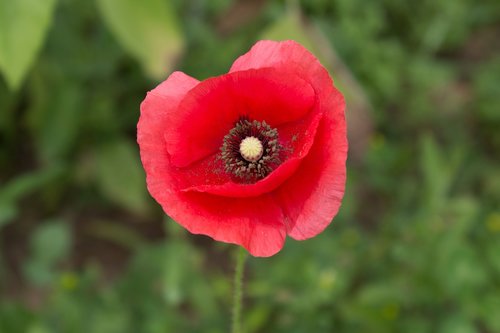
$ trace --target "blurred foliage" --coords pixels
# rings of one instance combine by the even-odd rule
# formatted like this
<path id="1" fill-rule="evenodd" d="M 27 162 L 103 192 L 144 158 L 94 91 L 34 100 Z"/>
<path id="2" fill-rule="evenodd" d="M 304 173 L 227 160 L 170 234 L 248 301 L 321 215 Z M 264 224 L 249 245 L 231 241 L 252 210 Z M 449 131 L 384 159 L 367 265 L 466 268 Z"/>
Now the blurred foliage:
<path id="1" fill-rule="evenodd" d="M 260 38 L 296 39 L 318 54 L 348 98 L 348 115 L 360 114 L 352 128 L 369 122 L 366 147 L 351 148 L 363 158 L 350 160 L 345 202 L 333 224 L 320 236 L 305 242 L 288 241 L 282 253 L 267 259 L 251 258 L 248 262 L 244 316 L 246 332 L 391 332 L 500 333 L 500 110 L 500 4 L 497 0 L 381 1 L 345 0 L 261 1 L 199 0 L 149 1 L 0 0 L 0 149 L 0 333 L 228 332 L 232 258 L 229 246 L 186 233 L 173 222 L 161 223 L 163 212 L 146 193 L 137 147 L 133 144 L 140 103 L 148 90 L 176 68 L 200 79 L 225 73 L 233 61 Z"/>
<path id="2" fill-rule="evenodd" d="M 50 23 L 56 0 L 22 0 L 16 1 L 2 0 L 0 3 L 0 69 L 4 74 L 8 84 L 14 89 L 19 87 L 27 71 L 33 62 L 42 44 Z"/>
<path id="3" fill-rule="evenodd" d="M 183 41 L 174 11 L 167 1 L 159 0 L 136 1 L 132 0 L 97 0 L 105 22 L 106 22 L 124 47 L 132 56 L 136 57 L 143 66 L 146 73 L 157 79 L 162 79 L 167 71 L 171 70 L 171 66 L 183 47 Z"/>

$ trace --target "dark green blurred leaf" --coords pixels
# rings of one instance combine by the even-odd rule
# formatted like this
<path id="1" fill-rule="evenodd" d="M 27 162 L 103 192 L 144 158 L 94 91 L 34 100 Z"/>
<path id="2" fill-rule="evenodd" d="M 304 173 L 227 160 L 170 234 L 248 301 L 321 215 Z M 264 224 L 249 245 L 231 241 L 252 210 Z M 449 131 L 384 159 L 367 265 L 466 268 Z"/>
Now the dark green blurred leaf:
<path id="1" fill-rule="evenodd" d="M 312 51 L 317 50 L 317 48 L 303 25 L 304 24 L 301 17 L 299 7 L 294 3 L 296 2 L 289 1 L 289 6 L 286 12 L 273 24 L 266 29 L 261 35 L 261 39 L 278 40 L 285 40 L 292 39 L 302 44 L 303 46 Z"/>
<path id="2" fill-rule="evenodd" d="M 33 234 L 30 240 L 30 247 L 31 257 L 26 263 L 24 268 L 28 279 L 37 285 L 44 285 L 52 282 L 55 276 L 55 265 L 69 253 L 71 242 L 71 234 L 68 224 L 63 220 L 51 220 L 43 223 L 39 226 Z"/>
<path id="3" fill-rule="evenodd" d="M 102 220 L 96 220 L 98 221 L 93 221 L 88 225 L 87 230 L 92 236 L 100 238 L 114 243 L 129 249 L 133 250 L 146 243 L 146 240 L 144 239 L 138 234 L 133 230 L 125 225 L 113 223 L 108 221 Z"/>
<path id="4" fill-rule="evenodd" d="M 57 0 L 0 0 L 0 69 L 3 73 L 11 89 L 18 89 L 41 47 L 50 24 L 55 6 Z"/>
<path id="5" fill-rule="evenodd" d="M 25 174 L 11 180 L 6 184 L 2 185 L 0 188 L 0 226 L 7 223 L 12 219 L 16 217 L 18 211 L 16 207 L 17 201 L 29 194 L 45 186 L 61 175 L 65 168 L 56 165 L 50 168 Z"/>
<path id="6" fill-rule="evenodd" d="M 45 82 L 42 77 L 37 75 L 33 81 L 33 85 L 37 98 L 38 103 L 33 106 L 28 115 L 28 121 L 36 141 L 37 150 L 42 161 L 48 164 L 56 163 L 63 159 L 71 150 L 74 146 L 81 120 L 81 112 L 84 106 L 83 92 L 81 87 L 69 80 L 64 81 L 60 80 L 53 84 L 50 82 Z"/>
<path id="7" fill-rule="evenodd" d="M 11 203 L 0 203 L 0 231 L 2 227 L 10 222 L 17 216 L 18 212 L 17 208 Z"/>
<path id="8" fill-rule="evenodd" d="M 49 329 L 44 325 L 40 323 L 37 323 L 33 325 L 25 332 L 28 333 L 51 333 L 51 330 Z"/>
<path id="9" fill-rule="evenodd" d="M 486 321 L 486 325 L 491 332 L 495 332 L 500 331 L 500 316 L 498 316 L 498 310 L 500 307 L 500 289 L 497 285 L 497 287 L 492 289 L 490 293 L 483 295 L 480 302 L 480 317 Z"/>
<path id="10" fill-rule="evenodd" d="M 18 200 L 23 196 L 45 185 L 60 175 L 64 169 L 60 166 L 54 166 L 46 169 L 29 173 L 19 176 L 3 186 L 0 190 L 0 203 L 5 202 L 12 202 Z"/>
<path id="11" fill-rule="evenodd" d="M 462 159 L 462 152 L 459 150 L 448 152 L 442 150 L 431 135 L 423 135 L 421 142 L 421 166 L 424 183 L 422 184 L 425 192 L 425 201 L 429 206 L 430 212 L 435 212 L 443 206 L 453 181 L 455 179 L 457 167 Z"/>
<path id="12" fill-rule="evenodd" d="M 147 211 L 147 196 L 145 184 L 145 176 L 141 166 L 137 146 L 132 144 L 126 140 L 117 141 L 105 144 L 97 149 L 97 178 L 98 184 L 104 194 L 112 201 L 135 213 L 142 214 Z"/>
<path id="13" fill-rule="evenodd" d="M 33 321 L 35 317 L 34 314 L 25 307 L 19 304 L 16 304 L 12 302 L 0 304 L 0 332 L 4 333 L 11 332 L 25 332 Z"/>
<path id="14" fill-rule="evenodd" d="M 31 249 L 33 256 L 36 260 L 41 261 L 48 264 L 52 264 L 65 256 L 70 248 L 70 228 L 64 220 L 50 220 L 42 223 L 37 229 L 33 235 L 31 241 Z"/>
<path id="15" fill-rule="evenodd" d="M 145 72 L 154 79 L 163 79 L 171 70 L 173 65 L 183 48 L 184 42 L 176 15 L 169 1 L 155 0 L 138 1 L 134 0 L 96 0 L 103 18 L 117 39 L 128 52 L 140 62 Z"/>
<path id="16" fill-rule="evenodd" d="M 473 322 L 471 322 L 466 318 L 462 316 L 451 316 L 444 319 L 438 332 L 445 333 L 474 333 L 478 332 Z"/>

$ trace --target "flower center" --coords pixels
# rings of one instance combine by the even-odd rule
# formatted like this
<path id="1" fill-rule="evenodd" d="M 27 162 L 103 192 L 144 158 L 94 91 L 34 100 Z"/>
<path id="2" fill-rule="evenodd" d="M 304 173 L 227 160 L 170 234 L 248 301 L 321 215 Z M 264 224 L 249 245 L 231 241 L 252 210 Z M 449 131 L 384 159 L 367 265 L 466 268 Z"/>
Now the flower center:
<path id="1" fill-rule="evenodd" d="M 251 121 L 248 118 L 242 117 L 235 124 L 235 125 L 223 139 L 220 158 L 223 159 L 225 172 L 231 175 L 236 181 L 243 182 L 252 183 L 264 178 L 281 164 L 281 153 L 283 150 L 278 141 L 278 133 L 277 129 L 272 128 L 264 121 L 260 122 L 255 120 Z"/>
<path id="2" fill-rule="evenodd" d="M 259 160 L 262 156 L 263 152 L 263 146 L 260 140 L 253 136 L 249 136 L 242 140 L 240 144 L 239 149 L 241 155 L 246 161 L 251 162 L 255 162 Z"/>

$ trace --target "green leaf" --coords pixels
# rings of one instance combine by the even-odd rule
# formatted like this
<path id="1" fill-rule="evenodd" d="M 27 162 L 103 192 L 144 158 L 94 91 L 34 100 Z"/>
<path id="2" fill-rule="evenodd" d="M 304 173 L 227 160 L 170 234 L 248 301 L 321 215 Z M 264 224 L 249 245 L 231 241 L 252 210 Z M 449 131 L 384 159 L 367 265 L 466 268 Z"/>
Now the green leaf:
<path id="1" fill-rule="evenodd" d="M 0 231 L 3 226 L 8 224 L 9 223 L 18 215 L 18 211 L 16 207 L 12 204 L 6 203 L 1 203 L 0 201 Z"/>
<path id="2" fill-rule="evenodd" d="M 49 168 L 24 174 L 17 177 L 4 184 L 0 184 L 0 228 L 9 223 L 18 215 L 17 201 L 29 194 L 45 186 L 61 175 L 64 170 L 64 168 L 60 166 L 56 166 Z"/>
<path id="3" fill-rule="evenodd" d="M 58 260 L 62 259 L 69 250 L 70 246 L 70 232 L 67 222 L 60 220 L 51 220 L 40 225 L 32 236 L 31 243 L 32 256 L 38 261 L 41 261 L 48 264 L 53 264 Z"/>
<path id="4" fill-rule="evenodd" d="M 32 80 L 38 98 L 38 102 L 30 111 L 28 121 L 34 136 L 38 154 L 40 155 L 41 160 L 47 164 L 57 163 L 70 152 L 74 146 L 75 141 L 81 121 L 81 116 L 84 103 L 82 91 L 82 87 L 69 80 L 63 81 L 52 84 L 48 83 L 46 78 L 34 75 Z"/>
<path id="5" fill-rule="evenodd" d="M 29 68 L 32 64 L 41 46 L 49 27 L 56 2 L 55 0 L 0 0 L 0 71 L 2 71 L 10 88 L 14 90 L 19 88 Z"/>
<path id="6" fill-rule="evenodd" d="M 283 40 L 292 39 L 298 42 L 312 52 L 317 53 L 317 48 L 305 28 L 301 19 L 300 8 L 292 2 L 283 16 L 261 34 L 261 39 L 278 40 Z"/>
<path id="7" fill-rule="evenodd" d="M 478 332 L 474 326 L 474 323 L 470 321 L 463 316 L 455 315 L 444 319 L 440 327 L 439 332 L 446 333 L 474 333 Z"/>
<path id="8" fill-rule="evenodd" d="M 18 212 L 19 213 L 17 208 L 13 204 L 5 203 L 0 202 L 0 229 L 1 231 L 2 227 L 8 224 L 17 217 Z"/>
<path id="9" fill-rule="evenodd" d="M 437 143 L 433 136 L 425 133 L 421 138 L 420 144 L 421 154 L 421 170 L 423 177 L 422 187 L 424 191 L 426 205 L 432 211 L 442 208 L 447 199 L 448 193 L 453 181 L 456 176 L 457 168 L 462 160 L 463 152 L 461 148 L 450 151 L 444 151 Z"/>
<path id="10" fill-rule="evenodd" d="M 104 145 L 97 150 L 97 180 L 103 194 L 112 201 L 134 212 L 141 214 L 145 212 L 146 208 L 147 194 L 145 188 L 145 176 L 142 170 L 137 147 L 126 140 L 121 140 Z"/>
<path id="11" fill-rule="evenodd" d="M 46 185 L 61 175 L 64 170 L 64 168 L 60 166 L 55 166 L 50 168 L 49 168 L 24 174 L 12 180 L 6 184 L 0 187 L 0 205 L 8 205 L 18 200 L 24 196 Z"/>
<path id="12" fill-rule="evenodd" d="M 44 325 L 40 323 L 36 323 L 31 326 L 30 327 L 27 332 L 28 333 L 50 333 L 50 330 L 44 326 Z"/>
<path id="13" fill-rule="evenodd" d="M 135 58 L 140 62 L 146 74 L 155 79 L 163 79 L 170 70 L 173 63 L 178 57 L 184 46 L 184 40 L 177 21 L 175 12 L 171 7 L 169 1 L 157 0 L 97 0 L 98 6 L 105 22 L 123 47 Z"/>
<path id="14" fill-rule="evenodd" d="M 114 244 L 122 246 L 125 248 L 133 250 L 133 249 L 138 248 L 145 243 L 145 239 L 144 239 L 134 230 L 124 224 L 119 224 L 104 220 L 97 220 L 89 222 L 87 229 L 88 233 L 95 237 L 112 242 Z"/>
<path id="15" fill-rule="evenodd" d="M 61 220 L 52 220 L 40 225 L 35 231 L 30 240 L 31 257 L 26 263 L 24 267 L 24 271 L 28 279 L 32 282 L 38 285 L 48 284 L 54 280 L 55 276 L 54 268 L 58 261 L 64 258 L 69 252 L 71 244 L 71 233 L 68 224 Z"/>
<path id="16" fill-rule="evenodd" d="M 422 173 L 425 178 L 425 184 L 429 191 L 429 195 L 433 200 L 443 196 L 449 182 L 449 174 L 443 152 L 442 152 L 432 136 L 425 134 L 421 140 L 421 167 Z"/>

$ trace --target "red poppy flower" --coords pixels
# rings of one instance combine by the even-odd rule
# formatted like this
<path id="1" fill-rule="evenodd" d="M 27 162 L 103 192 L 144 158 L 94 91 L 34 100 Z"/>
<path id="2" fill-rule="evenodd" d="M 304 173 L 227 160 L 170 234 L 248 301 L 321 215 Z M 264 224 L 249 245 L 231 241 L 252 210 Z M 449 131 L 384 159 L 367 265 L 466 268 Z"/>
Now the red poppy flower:
<path id="1" fill-rule="evenodd" d="M 243 245 L 253 256 L 272 256 L 283 247 L 287 235 L 299 241 L 315 236 L 326 228 L 338 211 L 345 189 L 347 144 L 343 97 L 333 84 L 326 70 L 310 52 L 294 41 L 277 42 L 261 40 L 246 54 L 237 59 L 227 74 L 199 81 L 181 72 L 176 72 L 149 93 L 141 105 L 141 114 L 138 125 L 138 142 L 150 193 L 173 219 L 193 233 L 207 235 L 219 241 Z"/>

